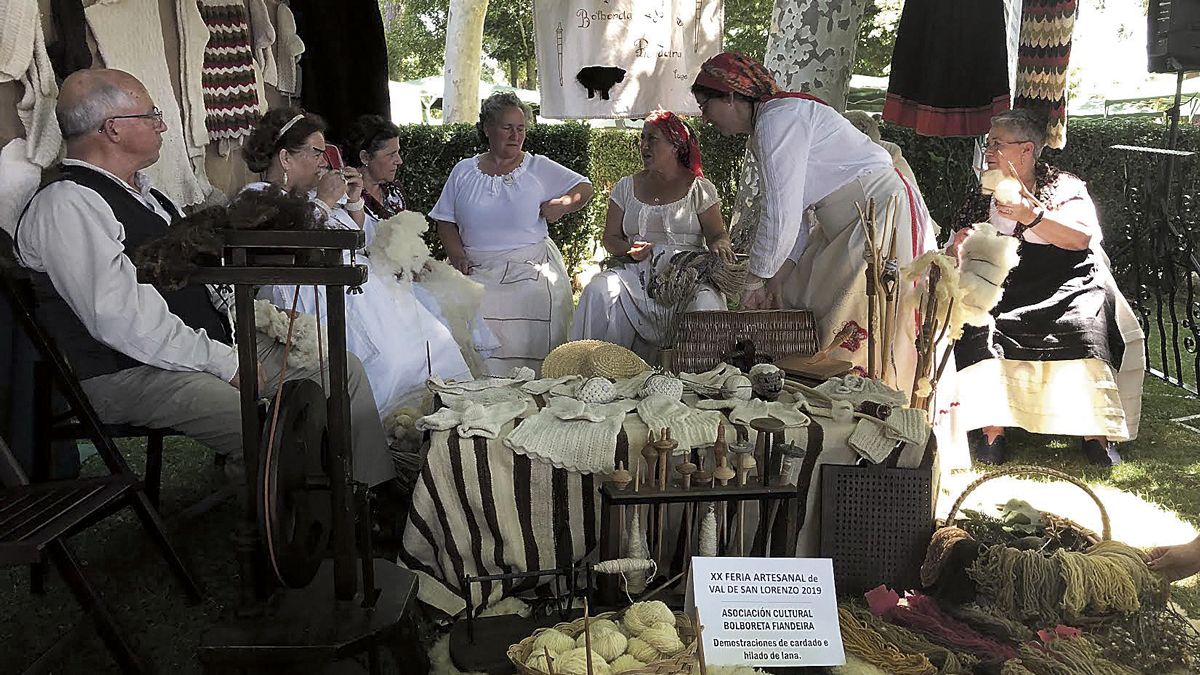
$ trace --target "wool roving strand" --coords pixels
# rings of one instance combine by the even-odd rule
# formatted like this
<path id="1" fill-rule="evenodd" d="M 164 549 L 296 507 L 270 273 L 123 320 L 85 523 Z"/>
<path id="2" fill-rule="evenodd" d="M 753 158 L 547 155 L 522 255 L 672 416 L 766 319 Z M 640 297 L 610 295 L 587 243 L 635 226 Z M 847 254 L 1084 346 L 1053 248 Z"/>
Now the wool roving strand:
<path id="1" fill-rule="evenodd" d="M 951 650 L 930 641 L 918 634 L 901 626 L 889 623 L 863 609 L 857 609 L 852 612 L 856 618 L 898 648 L 901 652 L 909 654 L 924 654 L 941 674 L 956 675 L 972 672 L 960 660 L 958 655 Z M 968 656 L 971 661 L 978 661 Z"/>
<path id="2" fill-rule="evenodd" d="M 936 675 L 937 670 L 926 656 L 919 654 L 906 654 L 858 619 L 847 608 L 839 608 L 839 622 L 846 651 L 863 660 L 893 675 Z"/>

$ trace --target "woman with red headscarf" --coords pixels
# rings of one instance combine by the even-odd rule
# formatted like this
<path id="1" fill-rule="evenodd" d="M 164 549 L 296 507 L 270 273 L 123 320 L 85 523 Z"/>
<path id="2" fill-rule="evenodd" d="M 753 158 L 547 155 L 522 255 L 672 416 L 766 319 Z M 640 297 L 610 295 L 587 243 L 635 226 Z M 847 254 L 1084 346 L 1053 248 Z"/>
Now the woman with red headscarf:
<path id="1" fill-rule="evenodd" d="M 667 289 L 681 262 L 700 271 L 721 268 L 734 262 L 733 250 L 723 222 L 717 189 L 703 174 L 698 144 L 695 135 L 675 113 L 659 111 L 646 118 L 638 145 L 645 170 L 619 180 L 611 192 L 602 244 L 614 260 L 612 267 L 593 278 L 581 295 L 572 326 L 572 339 L 599 339 L 629 347 L 652 363 L 658 359 L 658 348 L 665 347 L 676 310 L 709 310 L 726 308 L 724 297 L 711 284 L 698 284 L 692 297 L 676 304 L 656 301 L 656 289 Z M 679 253 L 708 251 L 712 255 L 676 257 Z"/>
<path id="2" fill-rule="evenodd" d="M 894 196 L 898 201 L 896 258 L 901 266 L 936 246 L 935 237 L 921 195 L 895 170 L 890 154 L 847 121 L 838 111 L 812 95 L 782 91 L 770 73 L 760 64 L 740 54 L 724 52 L 705 62 L 692 87 L 704 119 L 718 128 L 723 135 L 750 134 L 749 146 L 760 170 L 761 217 L 756 230 L 746 238 L 749 256 L 747 283 L 741 298 L 741 308 L 806 308 L 813 311 L 819 327 L 819 337 L 824 345 L 849 322 L 857 326 L 859 338 L 866 335 L 867 315 L 864 250 L 866 238 L 857 210 L 872 199 L 881 214 Z M 912 391 L 915 362 L 913 321 L 899 322 L 907 333 L 896 335 L 893 363 L 886 367 L 882 379 L 896 388 Z M 838 357 L 866 366 L 865 339 L 843 341 Z"/>

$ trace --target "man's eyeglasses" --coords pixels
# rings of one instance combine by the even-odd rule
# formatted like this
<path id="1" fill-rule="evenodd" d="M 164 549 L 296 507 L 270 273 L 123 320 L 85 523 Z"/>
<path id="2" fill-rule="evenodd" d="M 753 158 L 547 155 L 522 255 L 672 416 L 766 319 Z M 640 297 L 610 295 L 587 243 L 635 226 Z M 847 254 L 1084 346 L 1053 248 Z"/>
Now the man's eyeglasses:
<path id="1" fill-rule="evenodd" d="M 984 146 L 986 151 L 994 152 L 999 150 L 1003 146 L 1013 144 L 1032 143 L 1032 141 L 1023 140 L 1015 141 L 1010 141 L 988 140 Z"/>
<path id="2" fill-rule="evenodd" d="M 163 112 L 155 106 L 150 113 L 139 114 L 117 115 L 106 118 L 105 123 L 110 120 L 125 119 L 152 119 L 159 123 L 163 122 Z M 104 132 L 103 124 L 99 131 Z"/>

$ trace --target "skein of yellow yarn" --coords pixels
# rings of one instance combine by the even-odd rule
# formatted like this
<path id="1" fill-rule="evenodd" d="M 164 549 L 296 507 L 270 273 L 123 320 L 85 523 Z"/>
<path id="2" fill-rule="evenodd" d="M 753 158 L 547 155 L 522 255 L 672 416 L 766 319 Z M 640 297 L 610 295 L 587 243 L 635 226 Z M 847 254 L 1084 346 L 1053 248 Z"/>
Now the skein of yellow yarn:
<path id="1" fill-rule="evenodd" d="M 640 638 L 629 638 L 627 646 L 626 653 L 639 661 L 649 664 L 662 659 L 663 657 L 655 648 Z"/>
<path id="2" fill-rule="evenodd" d="M 526 661 L 525 665 L 529 667 L 548 674 L 550 671 L 546 655 L 544 651 L 539 651 L 532 654 Z"/>
<path id="3" fill-rule="evenodd" d="M 665 656 L 672 656 L 682 651 L 685 647 L 679 636 L 674 624 L 669 624 L 665 622 L 658 622 L 641 632 L 639 639 L 646 643 L 656 651 Z"/>
<path id="4" fill-rule="evenodd" d="M 622 627 L 628 636 L 634 637 L 638 636 L 645 630 L 657 622 L 670 622 L 673 626 L 675 619 L 674 615 L 664 602 L 652 601 L 635 603 L 626 610 L 622 620 Z"/>
<path id="5" fill-rule="evenodd" d="M 615 675 L 629 671 L 640 669 L 647 665 L 629 654 L 623 654 L 610 663 L 610 671 Z"/>
<path id="6" fill-rule="evenodd" d="M 554 661 L 554 670 L 557 675 L 588 675 L 587 656 L 587 648 L 577 648 L 560 654 Z M 593 650 L 592 655 L 592 675 L 611 675 L 610 668 L 606 660 Z"/>
<path id="7" fill-rule="evenodd" d="M 555 629 L 551 628 L 545 630 L 537 635 L 533 642 L 531 654 L 543 653 L 546 649 L 553 655 L 557 655 L 575 648 L 575 640 L 569 636 Z"/>
<path id="8" fill-rule="evenodd" d="M 593 651 L 601 655 L 605 660 L 610 662 L 626 652 L 627 640 L 625 635 L 615 628 L 604 627 L 598 630 L 594 625 L 591 629 L 591 647 Z M 576 638 L 575 648 L 586 648 L 586 636 L 582 631 Z"/>
<path id="9" fill-rule="evenodd" d="M 618 624 L 614 621 L 609 619 L 592 619 L 590 622 L 590 628 L 592 633 L 594 634 L 604 630 L 619 630 L 620 628 Z"/>

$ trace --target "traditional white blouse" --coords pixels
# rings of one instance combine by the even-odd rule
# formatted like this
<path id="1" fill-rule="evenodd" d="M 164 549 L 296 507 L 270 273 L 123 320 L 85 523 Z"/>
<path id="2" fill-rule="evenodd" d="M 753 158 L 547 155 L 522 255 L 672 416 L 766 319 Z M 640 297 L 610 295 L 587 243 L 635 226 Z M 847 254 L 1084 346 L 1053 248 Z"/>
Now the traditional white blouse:
<path id="1" fill-rule="evenodd" d="M 880 169 L 891 169 L 893 165 L 889 153 L 856 128 L 834 108 L 812 100 L 797 98 L 781 98 L 760 104 L 752 138 L 752 150 L 759 161 L 762 199 L 761 219 L 750 253 L 749 272 L 761 278 L 772 278 L 790 255 L 797 258 L 807 239 L 809 226 L 803 221 L 806 209 L 858 177 Z"/>
<path id="2" fill-rule="evenodd" d="M 539 213 L 542 202 L 561 196 L 580 183 L 591 183 L 587 178 L 545 157 L 526 152 L 520 166 L 504 176 L 489 176 L 479 169 L 479 156 L 464 159 L 455 165 L 434 207 L 429 214 L 431 218 L 456 224 L 465 247 L 481 251 L 495 251 L 515 249 L 541 242 L 549 236 L 547 222 Z"/>
<path id="3" fill-rule="evenodd" d="M 698 215 L 720 202 L 715 185 L 706 178 L 698 177 L 692 183 L 686 195 L 678 200 L 665 204 L 646 204 L 636 197 L 633 176 L 628 176 L 619 180 L 613 188 L 609 198 L 623 210 L 622 229 L 629 242 L 642 241 L 701 249 L 705 243 Z"/>

